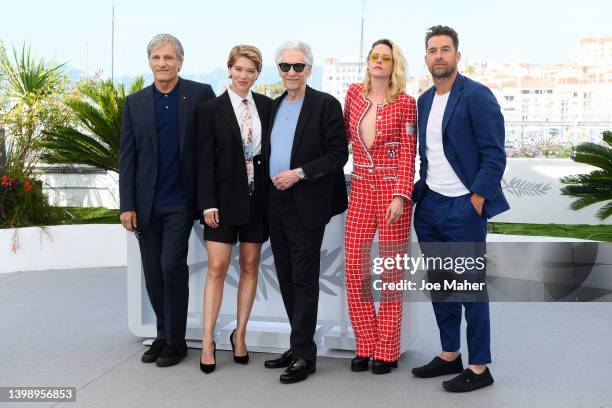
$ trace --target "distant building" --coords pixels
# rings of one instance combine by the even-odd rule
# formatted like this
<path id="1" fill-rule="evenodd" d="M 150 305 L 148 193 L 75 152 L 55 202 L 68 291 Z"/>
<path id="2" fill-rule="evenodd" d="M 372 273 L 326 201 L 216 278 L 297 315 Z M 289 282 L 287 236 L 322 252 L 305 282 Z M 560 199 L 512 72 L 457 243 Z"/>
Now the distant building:
<path id="1" fill-rule="evenodd" d="M 365 69 L 365 63 L 359 63 L 357 58 L 348 57 L 350 58 L 327 58 L 324 60 L 322 84 L 322 91 L 330 94 L 334 96 L 343 104 L 349 85 L 356 82 L 361 82 L 362 78 L 359 73 Z"/>
<path id="2" fill-rule="evenodd" d="M 480 62 L 463 59 L 458 70 L 465 75 L 488 86 L 492 90 L 500 105 L 506 121 L 508 147 L 547 140 L 562 143 L 576 143 L 599 140 L 602 131 L 612 128 L 612 36 L 604 37 L 589 37 L 581 39 L 577 61 L 572 63 L 539 65 L 515 62 Z M 326 58 L 323 70 L 323 90 L 333 95 L 343 103 L 349 84 L 360 81 L 357 58 L 348 59 Z M 408 78 L 406 92 L 416 98 L 434 84 L 429 73 Z"/>

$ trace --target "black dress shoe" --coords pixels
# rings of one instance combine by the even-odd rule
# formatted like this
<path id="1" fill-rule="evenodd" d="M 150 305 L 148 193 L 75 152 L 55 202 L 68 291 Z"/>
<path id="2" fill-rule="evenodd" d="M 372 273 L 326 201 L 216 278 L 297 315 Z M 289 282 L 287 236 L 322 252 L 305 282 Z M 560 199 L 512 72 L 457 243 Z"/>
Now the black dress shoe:
<path id="1" fill-rule="evenodd" d="M 203 348 L 202 349 L 200 359 L 200 369 L 203 373 L 208 374 L 214 371 L 216 367 L 216 344 L 213 340 L 213 354 L 215 361 L 215 363 L 211 364 L 205 364 L 201 362 L 202 358 Z"/>
<path id="2" fill-rule="evenodd" d="M 243 364 L 247 364 L 249 361 L 249 357 L 248 350 L 246 355 L 244 356 L 238 356 L 234 355 L 235 347 L 233 339 L 234 334 L 236 331 L 236 329 L 234 329 L 231 334 L 230 337 L 230 341 L 232 348 L 233 358 L 236 363 Z"/>
<path id="3" fill-rule="evenodd" d="M 390 373 L 391 369 L 391 368 L 395 368 L 399 367 L 397 361 L 390 362 L 386 362 L 381 360 L 374 360 L 372 366 L 372 373 L 375 374 L 385 374 Z"/>
<path id="4" fill-rule="evenodd" d="M 161 353 L 162 349 L 165 344 L 165 340 L 161 339 L 155 339 L 147 351 L 142 355 L 141 360 L 144 363 L 151 363 L 155 362 Z"/>
<path id="5" fill-rule="evenodd" d="M 488 386 L 494 383 L 492 375 L 487 367 L 483 373 L 479 374 L 474 373 L 470 368 L 466 369 L 459 375 L 452 379 L 442 383 L 444 389 L 450 392 L 467 392 Z"/>
<path id="6" fill-rule="evenodd" d="M 311 360 L 307 360 L 300 358 L 296 358 L 280 377 L 280 382 L 286 384 L 299 382 L 304 380 L 311 374 L 315 373 L 316 369 L 316 362 Z"/>
<path id="7" fill-rule="evenodd" d="M 289 367 L 293 361 L 293 357 L 291 348 L 279 356 L 277 359 L 266 360 L 264 364 L 266 368 L 282 368 Z"/>
<path id="8" fill-rule="evenodd" d="M 357 356 L 351 360 L 351 371 L 354 372 L 361 372 L 366 371 L 368 370 L 370 358 L 368 357 L 363 357 Z"/>
<path id="9" fill-rule="evenodd" d="M 163 346 L 163 347 L 161 352 L 156 361 L 156 365 L 159 367 L 167 367 L 175 365 L 179 363 L 187 356 L 187 350 L 188 350 L 186 345 L 182 345 L 172 346 L 167 344 Z"/>
<path id="10" fill-rule="evenodd" d="M 449 362 L 437 356 L 429 363 L 423 366 L 413 368 L 412 371 L 413 375 L 420 378 L 430 378 L 443 375 L 462 373 L 463 369 L 462 359 L 460 354 L 455 360 Z"/>

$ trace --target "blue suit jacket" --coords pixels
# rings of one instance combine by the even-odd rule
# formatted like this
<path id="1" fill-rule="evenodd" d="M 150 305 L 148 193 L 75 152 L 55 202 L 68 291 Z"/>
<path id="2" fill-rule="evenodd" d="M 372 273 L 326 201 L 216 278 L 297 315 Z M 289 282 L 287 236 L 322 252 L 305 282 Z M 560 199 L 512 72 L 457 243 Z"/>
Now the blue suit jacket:
<path id="1" fill-rule="evenodd" d="M 510 208 L 501 188 L 501 180 L 506 166 L 506 156 L 504 146 L 505 135 L 504 120 L 498 103 L 489 88 L 462 75 L 458 74 L 451 90 L 443 118 L 442 130 L 443 136 L 443 147 L 446 158 L 461 181 L 467 189 L 484 197 L 485 201 L 483 212 L 486 217 L 490 218 Z M 413 194 L 413 201 L 418 202 L 423 196 L 427 188 L 426 183 L 428 164 L 426 154 L 426 137 L 427 123 L 435 92 L 435 87 L 431 87 L 419 97 L 417 104 L 418 110 L 418 130 L 420 165 L 420 179 L 416 182 Z"/>
<path id="2" fill-rule="evenodd" d="M 119 176 L 120 212 L 135 210 L 137 214 L 138 227 L 142 229 L 148 224 L 152 210 L 157 179 L 158 143 L 155 118 L 153 84 L 139 91 L 126 97 L 123 110 L 120 146 L 120 171 Z M 194 215 L 194 219 L 199 218 L 201 213 L 196 206 L 196 170 L 195 143 L 197 132 L 197 106 L 204 101 L 216 97 L 210 85 L 192 81 L 181 78 L 178 84 L 179 94 L 179 123 L 180 157 L 184 189 L 187 195 L 187 207 Z"/>

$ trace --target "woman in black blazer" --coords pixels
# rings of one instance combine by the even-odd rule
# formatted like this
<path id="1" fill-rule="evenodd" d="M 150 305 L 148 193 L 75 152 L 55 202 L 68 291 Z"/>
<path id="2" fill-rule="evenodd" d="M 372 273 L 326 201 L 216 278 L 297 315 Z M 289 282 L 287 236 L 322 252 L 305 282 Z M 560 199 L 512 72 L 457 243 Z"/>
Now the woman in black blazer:
<path id="1" fill-rule="evenodd" d="M 229 266 L 233 243 L 240 242 L 240 278 L 237 298 L 237 326 L 230 336 L 235 363 L 248 364 L 248 353 L 245 342 L 246 328 L 256 292 L 258 272 L 262 243 L 269 239 L 266 212 L 266 192 L 261 152 L 261 138 L 268 130 L 272 99 L 250 91 L 262 68 L 261 52 L 255 47 L 247 45 L 238 45 L 231 49 L 227 64 L 232 85 L 221 95 L 198 106 L 198 205 L 203 209 L 204 235 L 208 257 L 208 268 L 204 294 L 204 329 L 200 367 L 206 374 L 213 371 L 216 365 L 214 335 L 216 322 L 220 308 L 225 277 Z"/>

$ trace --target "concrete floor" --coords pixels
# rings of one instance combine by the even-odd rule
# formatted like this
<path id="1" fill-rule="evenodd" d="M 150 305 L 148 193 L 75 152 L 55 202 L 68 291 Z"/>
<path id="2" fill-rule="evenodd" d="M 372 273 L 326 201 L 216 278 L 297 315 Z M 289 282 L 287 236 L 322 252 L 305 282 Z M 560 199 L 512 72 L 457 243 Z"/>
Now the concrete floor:
<path id="1" fill-rule="evenodd" d="M 35 407 L 278 407 L 372 407 L 571 407 L 612 408 L 612 354 L 607 346 L 612 342 L 612 303 L 492 303 L 492 341 L 494 364 L 490 366 L 496 382 L 493 386 L 470 394 L 458 395 L 447 393 L 441 387 L 442 378 L 425 380 L 415 378 L 409 373 L 412 367 L 429 361 L 440 349 L 431 306 L 425 302 L 416 305 L 418 336 L 412 348 L 399 362 L 399 368 L 389 375 L 375 376 L 370 373 L 350 373 L 347 359 L 319 358 L 316 374 L 303 383 L 282 386 L 278 380 L 279 371 L 264 369 L 263 362 L 270 354 L 251 353 L 251 363 L 246 366 L 235 365 L 229 352 L 217 352 L 217 371 L 207 376 L 198 370 L 199 350 L 190 350 L 188 357 L 178 366 L 163 368 L 141 363 L 139 358 L 146 347 L 128 331 L 126 304 L 126 272 L 124 268 L 108 269 L 28 272 L 0 275 L 0 386 L 77 386 L 77 403 L 37 403 Z M 0 403 L 0 407 L 35 406 L 28 403 L 16 404 Z"/>

